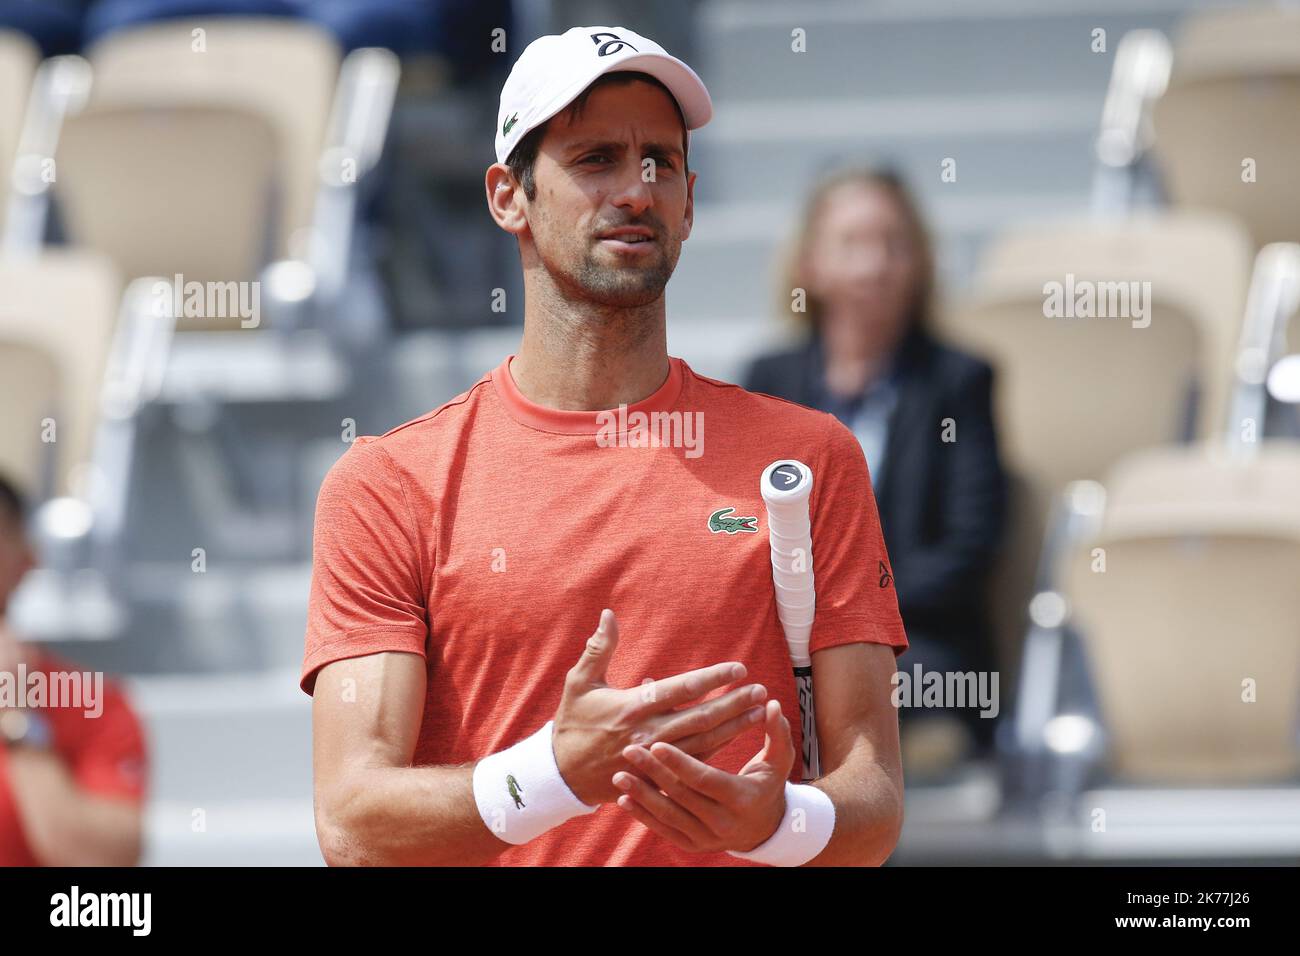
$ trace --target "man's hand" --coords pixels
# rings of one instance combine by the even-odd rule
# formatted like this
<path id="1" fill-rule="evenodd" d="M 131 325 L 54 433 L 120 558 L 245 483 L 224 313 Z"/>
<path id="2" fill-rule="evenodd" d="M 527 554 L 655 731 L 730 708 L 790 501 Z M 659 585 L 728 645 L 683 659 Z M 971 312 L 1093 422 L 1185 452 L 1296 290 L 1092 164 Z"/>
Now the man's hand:
<path id="1" fill-rule="evenodd" d="M 730 662 L 697 669 L 632 688 L 611 689 L 605 681 L 607 669 L 618 644 L 618 629 L 613 611 L 606 609 L 582 656 L 566 676 L 563 695 L 554 720 L 553 747 L 560 774 L 577 798 L 590 805 L 614 801 L 621 792 L 610 780 L 616 772 L 630 769 L 623 752 L 630 744 L 649 745 L 658 741 L 674 743 L 679 751 L 706 759 L 728 742 L 762 719 L 767 690 L 760 685 L 744 685 L 716 698 L 690 706 L 685 706 L 714 690 L 744 678 L 746 671 L 742 663 Z"/>
<path id="2" fill-rule="evenodd" d="M 657 743 L 649 747 L 629 746 L 624 752 L 631 765 L 655 785 L 626 772 L 615 773 L 612 783 L 626 793 L 617 800 L 619 806 L 648 828 L 682 849 L 699 853 L 725 851 L 748 852 L 772 837 L 785 814 L 785 786 L 796 757 L 788 723 L 776 701 L 766 703 L 765 746 L 735 775 L 705 764 L 669 743 Z"/>

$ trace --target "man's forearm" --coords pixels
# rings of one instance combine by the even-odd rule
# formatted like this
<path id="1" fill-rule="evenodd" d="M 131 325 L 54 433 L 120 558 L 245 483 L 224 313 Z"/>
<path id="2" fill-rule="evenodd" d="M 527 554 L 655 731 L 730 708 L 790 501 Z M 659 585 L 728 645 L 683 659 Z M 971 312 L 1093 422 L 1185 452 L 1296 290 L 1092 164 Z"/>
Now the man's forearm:
<path id="1" fill-rule="evenodd" d="M 511 846 L 491 833 L 480 816 L 473 792 L 473 764 L 458 766 L 359 769 L 318 794 L 316 813 L 318 837 L 326 862 L 331 865 L 477 865 L 489 862 Z"/>
<path id="2" fill-rule="evenodd" d="M 59 757 L 54 754 L 18 748 L 9 754 L 10 783 L 29 844 L 38 861 L 47 866 L 128 866 L 138 864 L 141 848 L 140 809 L 130 801 L 96 796 L 81 789 Z"/>
<path id="3" fill-rule="evenodd" d="M 830 843 L 806 866 L 880 866 L 891 855 L 897 843 L 903 820 L 902 781 L 895 779 L 874 757 L 866 745 L 854 749 L 838 767 L 813 783 L 830 797 L 835 807 L 835 825 Z"/>

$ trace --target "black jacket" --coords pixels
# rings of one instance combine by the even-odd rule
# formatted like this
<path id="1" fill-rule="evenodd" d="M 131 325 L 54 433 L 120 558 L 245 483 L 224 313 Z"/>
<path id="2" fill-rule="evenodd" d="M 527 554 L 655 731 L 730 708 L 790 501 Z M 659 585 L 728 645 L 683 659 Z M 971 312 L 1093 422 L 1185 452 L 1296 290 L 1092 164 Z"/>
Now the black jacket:
<path id="1" fill-rule="evenodd" d="M 876 489 L 877 505 L 907 633 L 940 642 L 958 654 L 967 667 L 992 667 L 993 661 L 985 600 L 990 568 L 999 545 L 1006 508 L 1006 483 L 998 452 L 992 413 L 992 368 L 979 359 L 940 344 L 923 332 L 915 331 L 903 343 L 898 354 L 898 400 L 889 422 L 884 469 Z M 775 395 L 812 407 L 820 407 L 822 365 L 818 338 L 802 347 L 760 358 L 751 365 L 744 384 L 749 390 Z M 955 422 L 955 441 L 942 441 L 946 418 Z"/>

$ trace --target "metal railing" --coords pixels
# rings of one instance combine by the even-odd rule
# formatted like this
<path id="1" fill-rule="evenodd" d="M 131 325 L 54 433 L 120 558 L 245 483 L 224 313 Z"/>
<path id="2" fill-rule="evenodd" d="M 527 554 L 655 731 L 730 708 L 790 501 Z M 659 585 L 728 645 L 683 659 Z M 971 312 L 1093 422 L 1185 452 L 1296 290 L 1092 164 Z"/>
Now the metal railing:
<path id="1" fill-rule="evenodd" d="M 1273 243 L 1263 247 L 1256 257 L 1233 367 L 1234 381 L 1224 435 L 1227 448 L 1235 458 L 1255 457 L 1264 434 L 1268 404 L 1267 380 L 1269 373 L 1284 351 L 1287 323 L 1300 307 L 1300 243 Z"/>
<path id="2" fill-rule="evenodd" d="M 1150 173 L 1147 156 L 1154 139 L 1151 109 L 1167 88 L 1172 66 L 1172 49 L 1166 37 L 1157 30 L 1136 30 L 1125 34 L 1117 48 L 1095 147 L 1096 168 L 1094 174 L 1091 203 L 1093 213 L 1100 215 L 1124 214 L 1138 204 L 1144 188 L 1154 188 L 1154 178 Z"/>

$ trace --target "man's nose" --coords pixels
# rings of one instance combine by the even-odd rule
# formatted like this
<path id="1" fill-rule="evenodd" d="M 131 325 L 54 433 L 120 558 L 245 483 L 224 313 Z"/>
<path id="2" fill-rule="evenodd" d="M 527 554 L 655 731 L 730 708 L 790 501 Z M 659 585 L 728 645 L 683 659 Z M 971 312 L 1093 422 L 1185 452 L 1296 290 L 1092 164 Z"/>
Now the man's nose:
<path id="1" fill-rule="evenodd" d="M 629 211 L 635 215 L 650 207 L 653 201 L 651 187 L 653 183 L 647 180 L 641 160 L 629 160 L 621 170 L 616 189 L 611 198 L 613 204 Z M 654 167 L 648 167 L 653 171 Z"/>

